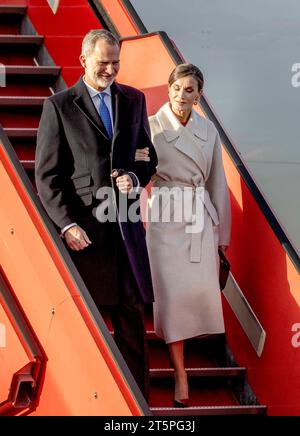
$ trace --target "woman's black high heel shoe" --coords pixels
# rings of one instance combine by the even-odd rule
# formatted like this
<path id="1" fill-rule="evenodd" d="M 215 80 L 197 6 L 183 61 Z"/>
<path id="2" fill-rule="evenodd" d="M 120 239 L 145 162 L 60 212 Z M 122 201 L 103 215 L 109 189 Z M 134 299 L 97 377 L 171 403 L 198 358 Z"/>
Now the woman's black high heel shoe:
<path id="1" fill-rule="evenodd" d="M 185 408 L 189 407 L 188 400 L 189 402 L 188 398 L 187 400 L 174 400 L 173 405 L 176 408 Z"/>

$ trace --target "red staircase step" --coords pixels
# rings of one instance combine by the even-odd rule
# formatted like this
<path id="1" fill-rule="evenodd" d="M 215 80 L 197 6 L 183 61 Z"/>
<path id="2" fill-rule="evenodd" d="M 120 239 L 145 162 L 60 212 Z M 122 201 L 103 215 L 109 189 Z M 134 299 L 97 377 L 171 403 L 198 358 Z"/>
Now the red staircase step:
<path id="1" fill-rule="evenodd" d="M 42 108 L 41 106 L 33 106 L 25 108 L 24 106 L 0 106 L 0 122 L 4 128 L 37 128 L 39 124 Z"/>
<path id="2" fill-rule="evenodd" d="M 47 97 L 27 96 L 3 96 L 5 97 L 0 97 L 0 107 L 12 107 L 21 106 L 30 107 L 35 106 L 42 107 L 45 99 Z"/>
<path id="3" fill-rule="evenodd" d="M 232 391 L 231 386 L 226 379 L 222 381 L 223 380 L 212 378 L 194 378 L 189 381 L 189 401 L 191 406 L 210 406 L 239 405 L 239 403 Z M 149 402 L 151 407 L 173 407 L 174 391 L 174 378 L 150 378 L 150 400 Z"/>
<path id="4" fill-rule="evenodd" d="M 37 129 L 33 128 L 5 128 L 4 130 L 7 135 L 10 138 L 8 139 L 21 138 L 36 138 L 37 134 Z"/>
<path id="5" fill-rule="evenodd" d="M 1 54 L 0 59 L 2 64 L 7 65 L 12 65 L 33 66 L 36 64 L 34 59 L 43 44 L 44 36 L 26 35 L 0 35 L 0 50 Z M 1 26 L 0 31 L 1 33 Z"/>
<path id="6" fill-rule="evenodd" d="M 246 368 L 242 367 L 218 367 L 212 368 L 210 367 L 206 368 L 203 367 L 199 368 L 185 368 L 189 378 L 202 377 L 218 377 L 231 379 L 232 378 L 244 378 L 246 374 Z M 174 370 L 171 368 L 151 368 L 150 371 L 150 378 L 174 378 Z"/>
<path id="7" fill-rule="evenodd" d="M 8 65 L 6 68 L 6 86 L 0 88 L 0 96 L 5 96 L 9 97 L 14 96 L 26 96 L 30 97 L 34 96 L 45 97 L 51 95 L 50 87 L 54 86 L 60 74 L 61 68 L 54 66 L 21 66 L 13 65 L 15 66 Z M 19 125 L 14 127 L 20 127 Z"/>
<path id="8" fill-rule="evenodd" d="M 26 6 L 14 5 L 0 5 L 0 14 L 3 15 L 19 15 L 24 16 L 26 12 L 27 8 Z"/>
<path id="9" fill-rule="evenodd" d="M 228 415 L 266 415 L 266 407 L 258 405 L 248 406 L 236 405 L 238 406 L 224 406 L 198 406 L 181 409 L 168 407 L 150 407 L 150 409 L 155 416 L 209 416 L 213 415 L 217 416 Z"/>
<path id="10" fill-rule="evenodd" d="M 150 368 L 170 368 L 170 363 L 168 355 L 167 346 L 163 341 L 153 340 L 150 339 L 148 342 L 149 346 L 149 350 Z M 191 346 L 187 342 L 186 347 L 185 358 L 185 363 L 187 367 L 211 367 L 213 368 L 217 366 L 212 360 L 208 354 L 200 348 Z"/>
<path id="11" fill-rule="evenodd" d="M 8 47 L 0 47 L 1 54 L 0 59 L 1 63 L 6 66 L 10 65 L 21 64 L 24 66 L 35 66 L 36 64 L 35 59 L 35 55 L 36 49 L 29 46 L 19 46 L 12 50 Z"/>
<path id="12" fill-rule="evenodd" d="M 35 128 L 5 128 L 4 130 L 12 144 L 15 151 L 20 161 L 33 161 L 34 164 L 36 143 L 37 129 Z"/>
<path id="13" fill-rule="evenodd" d="M 6 67 L 6 75 L 9 76 L 35 76 L 54 77 L 58 77 L 61 71 L 61 68 L 56 66 L 30 66 L 16 65 L 12 66 L 10 65 Z"/>
<path id="14" fill-rule="evenodd" d="M 27 139 L 22 139 L 22 142 L 17 140 L 11 141 L 15 152 L 21 162 L 24 161 L 32 161 L 34 166 L 35 156 L 35 145 L 36 145 L 35 141 L 34 141 Z"/>
<path id="15" fill-rule="evenodd" d="M 6 87 L 0 87 L 0 96 L 50 96 L 51 94 L 50 87 L 57 78 L 50 78 L 39 77 L 33 76 L 22 77 L 22 81 L 19 76 L 8 76 L 6 82 Z"/>
<path id="16" fill-rule="evenodd" d="M 16 34 L 20 33 L 20 26 L 23 18 L 26 12 L 27 7 L 23 6 L 0 5 L 0 33 L 4 34 Z"/>
<path id="17" fill-rule="evenodd" d="M 180 416 L 203 415 L 217 415 L 260 414 L 265 414 L 267 407 L 254 404 L 246 405 L 241 405 L 233 393 L 230 382 L 226 380 L 221 381 L 214 378 L 194 378 L 189 380 L 189 394 L 190 398 L 189 403 L 190 407 L 186 408 L 173 408 L 174 384 L 174 380 L 168 379 L 155 379 L 151 379 L 150 400 L 150 408 L 153 414 L 157 416 Z"/>
<path id="18" fill-rule="evenodd" d="M 23 166 L 25 170 L 34 170 L 35 160 L 23 160 L 25 159 L 21 160 L 20 161 Z"/>
<path id="19" fill-rule="evenodd" d="M 9 46 L 11 50 L 12 49 L 16 46 L 17 46 L 21 45 L 23 49 L 25 45 L 30 46 L 42 46 L 44 40 L 44 36 L 28 35 L 5 35 L 1 34 L 0 37 L 0 43 L 1 49 L 6 46 Z"/>

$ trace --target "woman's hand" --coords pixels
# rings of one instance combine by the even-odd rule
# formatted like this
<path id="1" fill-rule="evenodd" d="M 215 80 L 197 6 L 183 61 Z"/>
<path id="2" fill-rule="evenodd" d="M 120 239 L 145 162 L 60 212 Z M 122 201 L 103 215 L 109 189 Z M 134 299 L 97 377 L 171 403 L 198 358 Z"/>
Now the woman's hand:
<path id="1" fill-rule="evenodd" d="M 135 161 L 144 161 L 148 162 L 150 161 L 149 152 L 149 148 L 147 147 L 142 149 L 137 149 L 135 155 Z"/>

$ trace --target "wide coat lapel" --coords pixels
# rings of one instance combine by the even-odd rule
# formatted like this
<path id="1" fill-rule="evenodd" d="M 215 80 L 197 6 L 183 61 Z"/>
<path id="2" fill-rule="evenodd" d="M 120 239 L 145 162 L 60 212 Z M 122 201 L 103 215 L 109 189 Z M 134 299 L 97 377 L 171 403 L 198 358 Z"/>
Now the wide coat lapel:
<path id="1" fill-rule="evenodd" d="M 72 90 L 74 95 L 73 102 L 74 104 L 81 112 L 99 131 L 105 138 L 106 140 L 110 141 L 110 139 L 108 138 L 106 130 L 98 113 L 90 96 L 86 86 L 83 81 L 82 76 Z"/>
<path id="2" fill-rule="evenodd" d="M 120 144 L 118 140 L 122 131 L 122 126 L 126 119 L 126 115 L 128 112 L 128 107 L 130 100 L 125 92 L 117 83 L 113 83 L 111 87 L 112 95 L 112 104 L 114 119 L 114 132 L 112 144 L 112 152 L 117 154 Z"/>
<path id="3" fill-rule="evenodd" d="M 121 131 L 121 129 L 123 118 L 126 113 L 126 112 L 123 111 L 126 110 L 126 100 L 120 87 L 115 83 L 113 83 L 111 88 L 112 94 L 112 104 L 114 119 L 114 125 L 113 132 L 114 130 L 113 140 L 113 144 L 115 143 Z"/>
<path id="4" fill-rule="evenodd" d="M 171 110 L 169 103 L 166 103 L 157 114 L 157 117 L 166 140 L 168 142 L 176 140 L 174 147 L 194 161 L 197 165 L 205 177 L 208 162 L 204 150 L 208 139 L 207 124 L 193 109 L 189 122 L 184 128 Z"/>

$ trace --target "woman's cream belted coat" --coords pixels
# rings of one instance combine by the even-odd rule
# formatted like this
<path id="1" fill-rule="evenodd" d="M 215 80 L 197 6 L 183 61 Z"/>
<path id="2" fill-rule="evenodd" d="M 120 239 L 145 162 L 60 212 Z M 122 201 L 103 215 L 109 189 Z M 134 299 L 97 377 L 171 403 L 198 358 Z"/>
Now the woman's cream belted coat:
<path id="1" fill-rule="evenodd" d="M 184 128 L 171 110 L 168 102 L 155 115 L 149 118 L 152 138 L 158 157 L 157 173 L 153 178 L 152 196 L 149 202 L 147 240 L 155 296 L 154 311 L 155 332 L 168 343 L 205 334 L 224 333 L 224 324 L 218 278 L 218 245 L 229 245 L 230 235 L 230 205 L 227 185 L 223 167 L 220 139 L 214 124 L 193 110 L 188 123 Z"/>

